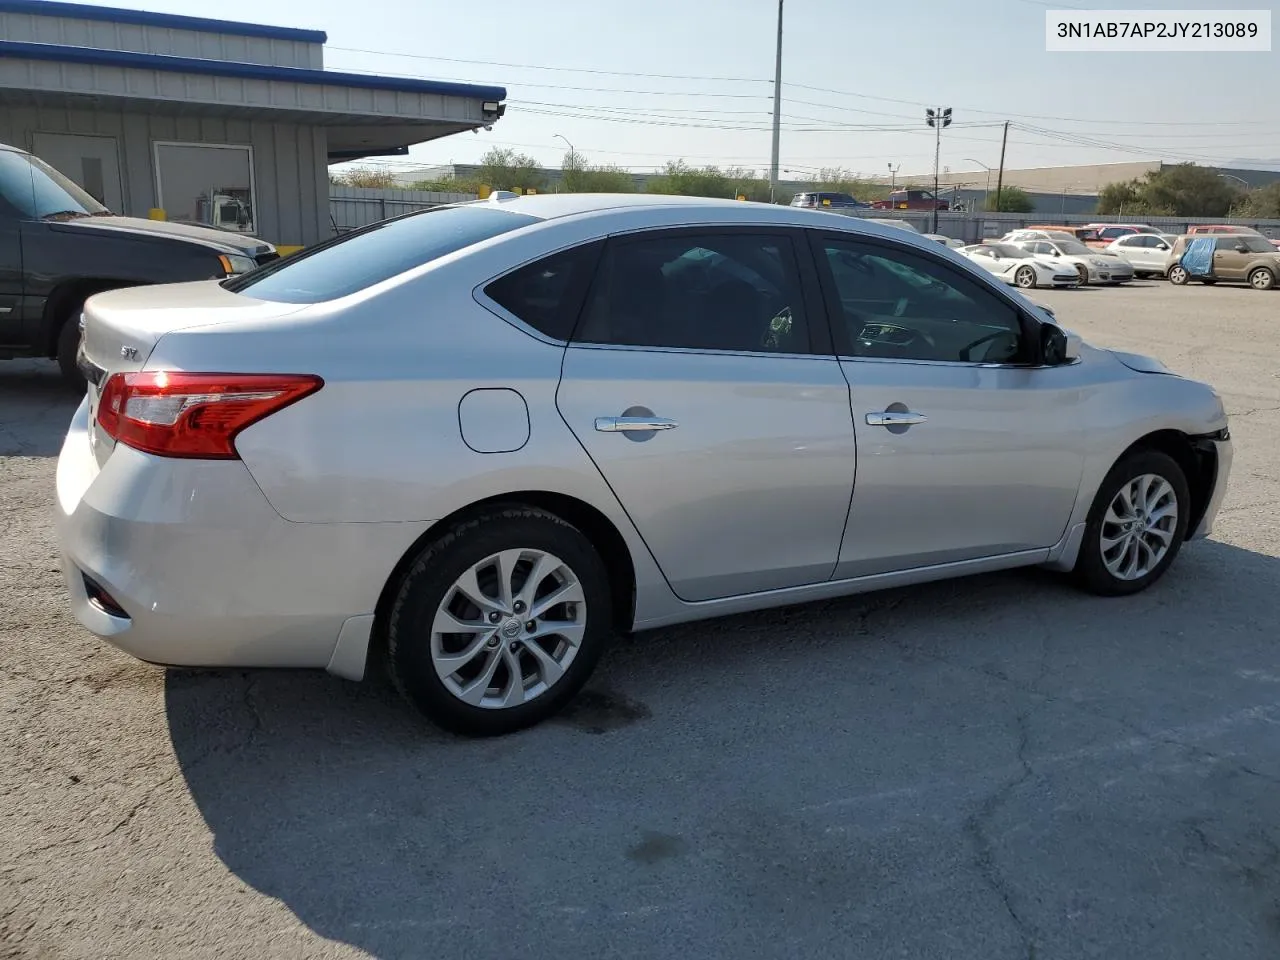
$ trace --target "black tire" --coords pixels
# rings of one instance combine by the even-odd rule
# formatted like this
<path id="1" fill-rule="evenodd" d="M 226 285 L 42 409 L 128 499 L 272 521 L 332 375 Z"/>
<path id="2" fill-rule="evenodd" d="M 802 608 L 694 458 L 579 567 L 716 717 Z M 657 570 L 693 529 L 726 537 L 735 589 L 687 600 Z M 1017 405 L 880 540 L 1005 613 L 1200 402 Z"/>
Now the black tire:
<path id="1" fill-rule="evenodd" d="M 1034 269 L 1027 267 L 1020 267 L 1015 275 L 1015 283 L 1017 287 L 1024 289 L 1034 288 L 1036 285 L 1036 275 Z"/>
<path id="2" fill-rule="evenodd" d="M 590 541 L 577 529 L 551 513 L 518 505 L 499 506 L 458 524 L 423 549 L 400 582 L 389 612 L 387 627 L 387 666 L 393 686 L 412 704 L 437 726 L 461 735 L 483 737 L 504 735 L 536 724 L 555 714 L 578 692 L 590 676 L 613 634 L 611 595 L 606 567 Z M 470 705 L 454 694 L 438 676 L 431 655 L 431 629 L 437 610 L 458 578 L 472 566 L 501 551 L 520 548 L 545 551 L 563 560 L 580 582 L 587 612 L 583 639 L 562 677 L 543 693 L 517 706 L 488 708 Z"/>
<path id="3" fill-rule="evenodd" d="M 1249 283 L 1253 289 L 1262 290 L 1270 290 L 1274 288 L 1276 284 L 1276 278 L 1274 273 L 1265 267 L 1260 267 L 1249 273 Z"/>
<path id="4" fill-rule="evenodd" d="M 1189 514 L 1192 507 L 1189 488 L 1184 472 L 1177 462 L 1166 454 L 1153 450 L 1138 450 L 1123 457 L 1110 471 L 1100 486 L 1089 513 L 1083 540 L 1074 570 L 1075 577 L 1084 589 L 1102 596 L 1121 596 L 1134 594 L 1149 587 L 1163 576 L 1178 554 L 1186 536 Z M 1102 552 L 1102 538 L 1104 518 L 1113 500 L 1124 485 L 1145 474 L 1156 475 L 1166 480 L 1173 489 L 1177 510 L 1177 518 L 1168 550 L 1158 563 L 1144 575 L 1136 579 L 1126 580 L 1112 574 L 1105 565 Z"/>
<path id="5" fill-rule="evenodd" d="M 1078 264 L 1076 269 L 1079 280 L 1079 286 L 1086 286 L 1090 283 L 1088 270 L 1086 266 Z"/>
<path id="6" fill-rule="evenodd" d="M 1186 269 L 1178 263 L 1169 268 L 1167 272 L 1167 278 L 1169 282 L 1175 285 L 1185 285 L 1189 282 L 1190 276 Z"/>
<path id="7" fill-rule="evenodd" d="M 87 388 L 86 381 L 76 365 L 76 357 L 81 338 L 79 327 L 79 320 L 82 304 L 76 304 L 68 313 L 58 333 L 56 358 L 63 382 L 72 389 L 83 393 Z"/>

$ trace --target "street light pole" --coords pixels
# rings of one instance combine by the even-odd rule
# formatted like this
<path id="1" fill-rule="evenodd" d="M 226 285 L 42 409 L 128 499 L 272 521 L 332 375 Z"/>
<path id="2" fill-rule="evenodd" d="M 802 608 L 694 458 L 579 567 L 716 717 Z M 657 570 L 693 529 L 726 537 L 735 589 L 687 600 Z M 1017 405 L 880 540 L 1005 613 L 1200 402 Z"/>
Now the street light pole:
<path id="1" fill-rule="evenodd" d="M 570 170 L 576 169 L 575 158 L 576 160 L 576 152 L 571 142 L 563 135 L 557 133 L 552 137 L 562 139 L 569 148 L 568 163 Z M 564 166 L 562 163 L 562 168 L 561 181 L 565 180 L 565 173 Z"/>
<path id="2" fill-rule="evenodd" d="M 984 211 L 988 198 L 990 183 L 990 175 L 993 169 L 982 162 L 972 158 L 964 158 L 965 162 L 972 162 L 982 167 L 986 172 L 986 184 L 984 188 L 983 205 Z"/>
<path id="3" fill-rule="evenodd" d="M 933 225 L 932 232 L 936 234 L 938 230 L 938 205 L 940 146 L 941 129 L 952 124 L 952 109 L 948 107 L 926 108 L 926 124 L 935 129 L 934 191 Z"/>
<path id="4" fill-rule="evenodd" d="M 773 114 L 770 180 L 770 203 L 774 202 L 779 178 L 780 150 L 780 122 L 783 42 L 783 10 L 784 0 L 779 0 L 778 7 Z"/>

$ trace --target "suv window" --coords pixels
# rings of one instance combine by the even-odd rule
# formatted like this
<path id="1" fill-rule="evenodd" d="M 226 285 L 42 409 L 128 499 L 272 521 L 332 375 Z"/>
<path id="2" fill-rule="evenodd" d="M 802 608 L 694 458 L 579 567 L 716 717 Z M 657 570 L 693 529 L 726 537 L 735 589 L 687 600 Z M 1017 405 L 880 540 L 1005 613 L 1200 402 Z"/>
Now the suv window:
<path id="1" fill-rule="evenodd" d="M 829 268 L 836 302 L 833 313 L 844 320 L 835 324 L 837 348 L 842 355 L 871 358 L 986 363 L 1017 363 L 1026 355 L 1019 314 L 1015 307 L 943 262 L 904 248 L 830 238 L 823 240 L 820 264 Z"/>
<path id="2" fill-rule="evenodd" d="M 529 264 L 489 283 L 484 291 L 488 297 L 532 328 L 555 340 L 569 341 L 602 249 L 602 243 L 595 242 L 565 250 Z"/>
<path id="3" fill-rule="evenodd" d="M 650 237 L 613 240 L 606 249 L 576 341 L 596 344 L 725 351 L 808 353 L 811 347 L 794 250 L 789 236 L 774 234 L 679 232 Z"/>
<path id="4" fill-rule="evenodd" d="M 353 294 L 418 266 L 493 237 L 540 221 L 536 218 L 506 210 L 474 205 L 446 206 L 377 223 L 224 282 L 224 288 L 261 300 L 306 304 L 324 302 Z"/>

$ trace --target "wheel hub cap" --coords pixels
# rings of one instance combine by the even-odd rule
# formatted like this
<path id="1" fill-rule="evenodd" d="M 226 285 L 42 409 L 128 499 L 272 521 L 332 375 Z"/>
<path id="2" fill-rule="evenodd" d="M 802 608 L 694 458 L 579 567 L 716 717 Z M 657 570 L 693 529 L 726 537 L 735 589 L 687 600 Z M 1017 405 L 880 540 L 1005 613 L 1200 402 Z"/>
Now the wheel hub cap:
<path id="1" fill-rule="evenodd" d="M 513 708 L 542 695 L 559 681 L 576 656 L 585 633 L 587 610 L 582 586 L 571 568 L 558 557 L 537 549 L 512 549 L 487 557 L 464 572 L 445 593 L 431 626 L 430 650 L 437 677 L 450 692 L 464 702 L 482 709 Z"/>
<path id="2" fill-rule="evenodd" d="M 1178 522 L 1178 501 L 1172 486 L 1163 477 L 1153 474 L 1144 474 L 1125 483 L 1116 494 L 1104 515 L 1099 544 L 1104 565 L 1111 574 L 1121 580 L 1137 580 L 1149 574 L 1167 555 L 1172 545 Z"/>

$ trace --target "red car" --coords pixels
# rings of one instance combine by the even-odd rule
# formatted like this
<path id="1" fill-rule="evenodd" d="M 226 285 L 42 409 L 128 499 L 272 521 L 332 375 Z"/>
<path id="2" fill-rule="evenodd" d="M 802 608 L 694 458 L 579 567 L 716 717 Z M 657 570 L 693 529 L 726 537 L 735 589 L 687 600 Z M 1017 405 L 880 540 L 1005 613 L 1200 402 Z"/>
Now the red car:
<path id="1" fill-rule="evenodd" d="M 1148 225 L 1141 224 L 1091 223 L 1085 228 L 1094 231 L 1094 236 L 1083 241 L 1088 245 L 1100 248 L 1104 248 L 1120 237 L 1143 233 L 1150 234 L 1158 234 L 1162 232 Z"/>
<path id="2" fill-rule="evenodd" d="M 892 192 L 888 199 L 876 201 L 871 204 L 874 209 L 886 210 L 890 209 L 899 210 L 949 210 L 949 201 L 937 199 L 931 191 L 915 189 L 904 189 Z"/>

